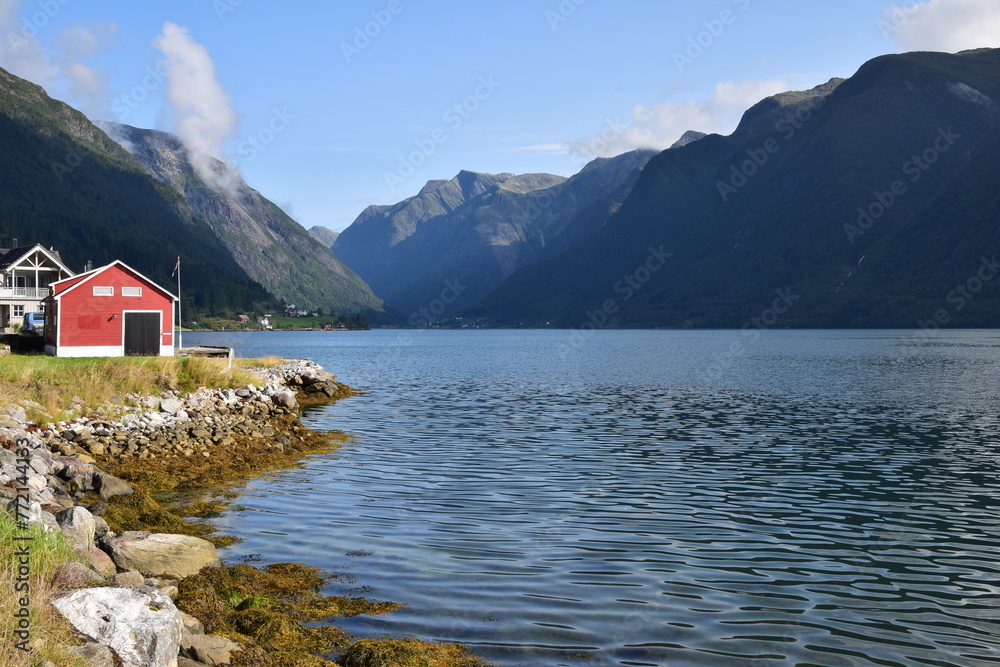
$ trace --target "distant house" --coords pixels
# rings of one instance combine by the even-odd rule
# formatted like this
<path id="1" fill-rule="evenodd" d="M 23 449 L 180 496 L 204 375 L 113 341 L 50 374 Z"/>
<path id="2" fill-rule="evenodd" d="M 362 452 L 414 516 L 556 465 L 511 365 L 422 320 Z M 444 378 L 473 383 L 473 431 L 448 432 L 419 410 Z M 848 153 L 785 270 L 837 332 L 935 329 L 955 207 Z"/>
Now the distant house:
<path id="1" fill-rule="evenodd" d="M 21 321 L 25 313 L 42 311 L 42 301 L 49 295 L 51 284 L 75 275 L 62 261 L 58 251 L 47 249 L 40 244 L 18 247 L 16 238 L 9 248 L 0 248 L 0 326 L 11 326 Z"/>
<path id="2" fill-rule="evenodd" d="M 45 301 L 45 349 L 48 354 L 60 357 L 172 356 L 176 296 L 120 261 L 51 284 L 52 294 Z"/>
<path id="3" fill-rule="evenodd" d="M 239 315 L 236 319 L 237 322 L 242 324 L 246 324 L 250 322 L 250 320 L 249 316 L 245 315 Z"/>

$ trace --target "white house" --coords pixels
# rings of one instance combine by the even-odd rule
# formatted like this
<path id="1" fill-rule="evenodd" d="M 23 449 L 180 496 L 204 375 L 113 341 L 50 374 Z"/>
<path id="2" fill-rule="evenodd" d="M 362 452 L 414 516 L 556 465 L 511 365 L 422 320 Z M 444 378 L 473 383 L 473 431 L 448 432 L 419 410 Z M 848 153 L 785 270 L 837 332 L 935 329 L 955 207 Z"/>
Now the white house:
<path id="1" fill-rule="evenodd" d="M 38 312 L 42 310 L 42 302 L 49 294 L 50 284 L 76 275 L 62 261 L 58 251 L 47 249 L 40 244 L 18 247 L 16 238 L 9 248 L 0 248 L 0 326 L 7 327 L 20 323 L 25 312 Z"/>

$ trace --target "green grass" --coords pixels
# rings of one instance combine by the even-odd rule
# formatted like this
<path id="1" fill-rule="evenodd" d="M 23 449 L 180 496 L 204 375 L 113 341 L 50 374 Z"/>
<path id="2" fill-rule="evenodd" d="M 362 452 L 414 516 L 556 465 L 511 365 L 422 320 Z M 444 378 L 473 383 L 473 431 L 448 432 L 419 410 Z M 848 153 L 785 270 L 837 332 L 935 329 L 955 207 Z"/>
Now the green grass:
<path id="1" fill-rule="evenodd" d="M 48 661 L 69 667 L 83 667 L 83 660 L 74 660 L 65 651 L 65 647 L 81 643 L 74 639 L 74 632 L 69 623 L 56 612 L 50 602 L 62 592 L 55 588 L 53 581 L 57 571 L 63 564 L 83 561 L 61 533 L 47 533 L 37 524 L 33 524 L 29 531 L 22 531 L 10 515 L 0 510 L 0 586 L 4 592 L 0 597 L 0 642 L 4 643 L 0 655 L 0 667 L 37 667 Z M 20 612 L 20 598 L 28 599 L 30 644 L 33 652 L 27 653 L 16 648 L 16 644 L 23 640 L 14 634 L 19 628 L 15 613 Z M 18 552 L 25 544 L 29 548 L 27 584 L 31 587 L 26 591 L 17 591 L 19 574 Z M 17 540 L 18 537 L 31 537 L 30 541 Z"/>
<path id="2" fill-rule="evenodd" d="M 260 379 L 237 366 L 227 371 L 228 360 L 179 357 L 64 358 L 36 355 L 12 355 L 0 358 L 0 406 L 20 404 L 25 407 L 29 419 L 41 423 L 64 419 L 74 415 L 73 405 L 79 405 L 83 411 L 91 411 L 109 403 L 113 395 L 123 399 L 129 394 L 158 395 L 168 390 L 183 392 L 193 391 L 202 386 L 214 388 L 228 388 L 260 383 Z"/>

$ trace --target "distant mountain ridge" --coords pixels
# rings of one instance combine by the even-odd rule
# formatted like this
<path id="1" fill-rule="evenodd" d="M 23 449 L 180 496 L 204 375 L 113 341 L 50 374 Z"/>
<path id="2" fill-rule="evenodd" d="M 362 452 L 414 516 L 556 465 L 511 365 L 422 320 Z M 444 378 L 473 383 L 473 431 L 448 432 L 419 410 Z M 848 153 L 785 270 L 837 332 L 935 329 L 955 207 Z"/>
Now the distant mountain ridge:
<path id="1" fill-rule="evenodd" d="M 543 174 L 483 174 L 464 170 L 451 180 L 429 181 L 417 195 L 392 206 L 370 206 L 340 235 L 333 247 L 337 255 L 371 285 L 375 293 L 400 312 L 411 313 L 432 302 L 446 302 L 434 315 L 441 316 L 475 303 L 520 268 L 562 252 L 597 232 L 621 202 L 654 152 L 638 151 L 611 159 L 595 160 L 572 178 Z M 450 291 L 447 299 L 439 298 L 444 291 Z"/>
<path id="2" fill-rule="evenodd" d="M 250 187 L 235 173 L 227 173 L 226 187 L 207 183 L 192 165 L 188 152 L 179 139 L 168 133 L 115 124 L 106 124 L 111 136 L 120 140 L 151 176 L 174 188 L 209 226 L 247 274 L 283 302 L 309 309 L 321 308 L 346 314 L 383 311 L 383 304 L 364 282 L 337 259 L 326 245 L 321 243 L 277 206 Z M 217 160 L 214 166 L 221 172 L 227 168 Z"/>
<path id="3" fill-rule="evenodd" d="M 958 54 L 914 53 L 875 58 L 847 80 L 835 80 L 809 91 L 772 96 L 748 110 L 735 133 L 727 137 L 712 135 L 661 153 L 650 161 L 619 211 L 595 236 L 563 254 L 520 271 L 465 314 L 491 326 L 739 327 L 875 327 L 1000 326 L 1000 268 L 993 270 L 1000 233 L 1000 50 L 980 50 Z M 646 268 L 653 252 L 671 255 L 653 271 Z"/>
<path id="4" fill-rule="evenodd" d="M 335 232 L 324 226 L 314 226 L 308 229 L 311 236 L 327 248 L 331 248 L 339 236 L 339 233 Z"/>

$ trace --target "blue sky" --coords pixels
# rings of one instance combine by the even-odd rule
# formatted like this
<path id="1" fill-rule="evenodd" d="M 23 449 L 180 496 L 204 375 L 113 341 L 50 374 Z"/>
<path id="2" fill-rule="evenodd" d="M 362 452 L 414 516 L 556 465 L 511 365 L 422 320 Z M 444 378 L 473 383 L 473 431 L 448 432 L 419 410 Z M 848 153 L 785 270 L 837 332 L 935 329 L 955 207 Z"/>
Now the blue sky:
<path id="1" fill-rule="evenodd" d="M 699 3 L 662 0 L 511 0 L 501 3 L 413 0 L 358 0 L 324 3 L 295 0 L 175 0 L 168 2 L 57 0 L 0 0 L 0 66 L 39 84 L 93 118 L 179 133 L 191 149 L 234 162 L 250 185 L 287 209 L 303 226 L 323 225 L 341 231 L 369 204 L 393 203 L 416 193 L 428 179 L 451 178 L 459 171 L 575 174 L 588 160 L 640 147 L 667 148 L 685 129 L 730 133 L 746 108 L 773 92 L 814 87 L 836 76 L 851 76 L 865 61 L 882 54 L 914 50 L 950 51 L 1000 45 L 1000 0 L 842 0 L 836 3 L 781 0 L 711 0 Z"/>

